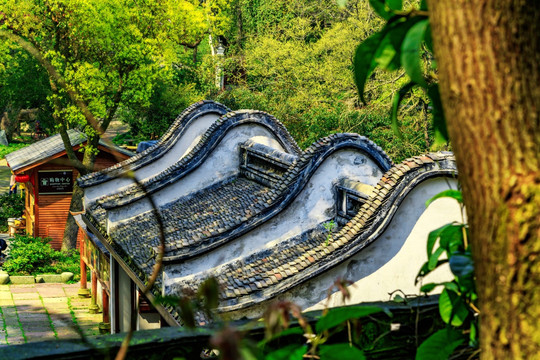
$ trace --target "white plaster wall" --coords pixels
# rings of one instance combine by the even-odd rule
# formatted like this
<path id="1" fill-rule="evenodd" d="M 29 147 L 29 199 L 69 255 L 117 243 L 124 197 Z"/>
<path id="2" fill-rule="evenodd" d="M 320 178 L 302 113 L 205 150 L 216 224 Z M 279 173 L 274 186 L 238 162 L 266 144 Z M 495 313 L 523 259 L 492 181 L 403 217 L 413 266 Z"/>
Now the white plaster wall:
<path id="1" fill-rule="evenodd" d="M 437 199 L 426 210 L 425 202 L 436 194 L 451 187 L 456 190 L 456 181 L 437 178 L 423 182 L 412 191 L 403 202 L 385 232 L 369 246 L 341 264 L 271 300 L 288 300 L 297 304 L 305 311 L 325 308 L 326 304 L 331 307 L 342 306 L 341 293 L 335 291 L 327 301 L 327 291 L 337 278 L 350 280 L 354 282 L 349 288 L 353 298 L 345 303 L 348 305 L 372 301 L 386 301 L 390 299 L 389 293 L 399 289 L 408 295 L 419 295 L 420 284 L 414 286 L 414 280 L 422 264 L 427 260 L 426 248 L 428 233 L 452 221 L 462 222 L 460 208 L 456 201 L 448 198 Z M 230 319 L 249 318 L 259 318 L 267 307 L 267 302 L 226 314 Z M 448 281 L 453 278 L 448 266 L 444 266 L 425 277 L 422 283 Z"/>
<path id="2" fill-rule="evenodd" d="M 159 329 L 161 326 L 160 319 L 160 315 L 157 313 L 141 313 L 143 314 L 138 314 L 138 324 L 137 328 L 138 330 L 142 330 Z"/>
<path id="3" fill-rule="evenodd" d="M 339 278 L 351 280 L 355 283 L 349 287 L 352 297 L 348 304 L 372 301 L 386 301 L 390 299 L 390 293 L 398 289 L 408 295 L 420 295 L 420 284 L 414 285 L 415 278 L 422 265 L 427 259 L 426 247 L 429 232 L 453 221 L 462 222 L 460 207 L 455 200 L 447 198 L 438 199 L 426 209 L 425 202 L 438 193 L 448 189 L 448 179 L 436 178 L 421 183 L 404 200 L 388 227 L 381 236 L 370 245 L 345 262 L 281 296 L 297 303 L 305 310 L 323 309 L 327 301 L 326 297 L 328 288 Z M 450 281 L 453 277 L 447 265 L 429 274 L 422 283 Z M 341 294 L 337 291 L 330 296 L 329 307 L 343 306 Z M 450 180 L 451 187 L 456 189 L 456 181 Z"/>
<path id="4" fill-rule="evenodd" d="M 199 118 L 193 119 L 186 127 L 182 135 L 176 141 L 173 147 L 158 160 L 140 168 L 135 171 L 136 178 L 140 181 L 150 177 L 164 170 L 172 165 L 187 154 L 199 141 L 201 137 L 208 129 L 219 118 L 219 114 L 207 114 Z M 133 184 L 132 180 L 127 178 L 119 177 L 91 187 L 85 188 L 85 204 L 89 203 L 101 196 L 109 195 L 120 191 L 127 186 Z"/>
<path id="5" fill-rule="evenodd" d="M 336 152 L 327 158 L 315 172 L 306 186 L 286 209 L 255 229 L 223 245 L 208 253 L 185 261 L 180 264 L 165 265 L 164 272 L 165 293 L 172 291 L 168 287 L 177 282 L 179 278 L 192 275 L 221 265 L 234 259 L 243 257 L 263 248 L 270 247 L 280 242 L 302 233 L 334 217 L 335 213 L 334 185 L 342 178 L 347 178 L 374 186 L 383 175 L 382 170 L 366 155 L 358 150 L 344 149 Z"/>
<path id="6" fill-rule="evenodd" d="M 257 124 L 244 124 L 236 127 L 230 130 L 211 153 L 199 167 L 181 179 L 171 184 L 151 195 L 158 206 L 162 206 L 194 192 L 210 186 L 218 182 L 238 174 L 240 162 L 240 154 L 239 145 L 250 139 L 255 140 L 262 141 L 267 144 L 271 144 L 280 151 L 284 151 L 275 138 L 272 132 L 266 128 Z M 123 221 L 130 221 L 130 218 L 145 211 L 150 211 L 151 207 L 150 202 L 144 198 L 131 204 L 108 211 L 109 230 Z"/>
<path id="7" fill-rule="evenodd" d="M 119 307 L 118 311 L 119 317 L 119 332 L 126 332 L 130 330 L 131 317 L 132 307 L 132 295 L 133 289 L 131 280 L 124 270 L 118 265 L 118 303 Z"/>

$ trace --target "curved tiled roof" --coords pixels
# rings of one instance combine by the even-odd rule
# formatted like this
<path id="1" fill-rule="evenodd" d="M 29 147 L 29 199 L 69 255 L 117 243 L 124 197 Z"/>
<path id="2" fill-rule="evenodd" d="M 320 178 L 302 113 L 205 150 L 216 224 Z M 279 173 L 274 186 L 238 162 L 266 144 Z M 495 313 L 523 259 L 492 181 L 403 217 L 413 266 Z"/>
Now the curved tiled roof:
<path id="1" fill-rule="evenodd" d="M 204 100 L 191 105 L 181 113 L 167 131 L 160 139 L 158 143 L 128 159 L 113 166 L 100 171 L 88 174 L 78 179 L 79 186 L 83 188 L 100 184 L 111 179 L 119 176 L 125 171 L 133 171 L 155 161 L 161 157 L 171 149 L 182 135 L 187 127 L 193 120 L 205 115 L 213 113 L 223 115 L 230 111 L 227 107 L 219 103 L 208 100 Z"/>
<path id="2" fill-rule="evenodd" d="M 380 148 L 365 137 L 355 134 L 335 134 L 318 141 L 306 150 L 289 168 L 280 181 L 271 187 L 266 187 L 244 178 L 230 179 L 211 188 L 203 189 L 197 193 L 160 208 L 160 212 L 165 228 L 167 246 L 164 259 L 165 262 L 178 261 L 206 252 L 247 232 L 268 220 L 285 209 L 299 194 L 320 165 L 331 155 L 339 150 L 352 148 L 361 150 L 373 158 L 380 168 L 385 171 L 391 167 L 392 162 Z M 157 220 L 148 212 L 132 218 L 111 230 L 110 242 L 117 248 L 119 253 L 129 254 L 130 260 L 137 269 L 136 273 L 148 275 L 154 263 L 155 249 L 158 245 Z M 103 235 L 105 226 L 101 220 L 105 214 L 105 210 L 96 204 L 86 212 L 94 225 L 101 228 Z"/>
<path id="3" fill-rule="evenodd" d="M 97 199 L 96 202 L 106 210 L 126 205 L 141 199 L 146 196 L 160 190 L 166 186 L 177 181 L 195 169 L 205 160 L 224 137 L 228 131 L 238 126 L 251 123 L 261 125 L 271 130 L 277 137 L 277 138 L 286 151 L 292 154 L 296 154 L 301 153 L 301 150 L 285 128 L 276 118 L 262 111 L 247 110 L 233 111 L 223 116 L 214 123 L 210 127 L 202 137 L 199 142 L 187 155 L 171 166 L 158 174 L 141 182 L 146 189 L 146 193 L 138 186 L 134 184 L 117 193 Z"/>
<path id="4" fill-rule="evenodd" d="M 6 155 L 5 158 L 13 172 L 27 167 L 31 165 L 51 157 L 65 150 L 64 144 L 60 134 L 56 134 L 46 138 Z M 87 136 L 81 131 L 74 129 L 67 129 L 67 135 L 72 146 L 76 146 L 82 144 L 87 140 Z M 115 146 L 113 148 L 100 139 L 99 144 L 109 149 L 112 149 L 121 153 L 127 156 L 133 156 L 132 152 L 126 150 Z"/>
<path id="5" fill-rule="evenodd" d="M 233 311 L 245 308 L 270 299 L 314 277 L 346 260 L 377 239 L 385 230 L 403 199 L 421 182 L 433 177 L 448 176 L 455 176 L 457 172 L 454 156 L 450 153 L 436 153 L 411 158 L 391 168 L 379 182 L 368 200 L 353 219 L 332 236 L 333 240 L 325 246 L 326 230 L 321 226 L 269 248 L 195 276 L 186 281 L 175 284 L 175 288 L 189 287 L 196 288 L 201 281 L 209 276 L 215 276 L 224 288 L 219 311 Z"/>

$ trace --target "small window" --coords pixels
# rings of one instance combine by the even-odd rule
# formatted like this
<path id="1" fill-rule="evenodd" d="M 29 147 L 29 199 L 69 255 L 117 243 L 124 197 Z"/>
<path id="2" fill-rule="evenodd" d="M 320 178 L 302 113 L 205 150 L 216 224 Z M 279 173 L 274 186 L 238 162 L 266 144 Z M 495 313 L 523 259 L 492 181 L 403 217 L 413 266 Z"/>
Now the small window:
<path id="1" fill-rule="evenodd" d="M 373 187 L 368 185 L 353 181 L 346 179 L 348 180 L 342 180 L 339 185 L 336 186 L 337 190 L 337 203 L 336 201 L 337 208 L 338 222 L 345 223 L 354 217 L 368 199 Z"/>

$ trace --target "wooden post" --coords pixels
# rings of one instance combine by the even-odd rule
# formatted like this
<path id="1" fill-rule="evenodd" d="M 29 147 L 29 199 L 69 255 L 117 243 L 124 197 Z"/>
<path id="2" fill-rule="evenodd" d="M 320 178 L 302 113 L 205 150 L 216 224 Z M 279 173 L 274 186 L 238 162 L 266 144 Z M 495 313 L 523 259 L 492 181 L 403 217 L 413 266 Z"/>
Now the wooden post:
<path id="1" fill-rule="evenodd" d="M 109 297 L 105 289 L 103 289 L 102 292 L 103 312 L 103 321 L 104 323 L 108 323 L 110 322 L 109 317 Z"/>
<path id="2" fill-rule="evenodd" d="M 102 299 L 103 307 L 102 305 L 103 311 L 103 320 L 104 321 L 99 324 L 99 330 L 101 334 L 105 334 L 110 333 L 111 329 L 110 319 L 109 312 L 109 297 L 107 292 L 104 288 L 102 291 Z"/>
<path id="3" fill-rule="evenodd" d="M 99 313 L 99 307 L 97 304 L 97 275 L 95 271 L 92 271 L 91 278 L 91 303 L 89 307 L 89 312 L 94 314 Z"/>
<path id="4" fill-rule="evenodd" d="M 90 292 L 88 288 L 87 287 L 87 273 L 86 264 L 83 259 L 84 247 L 84 242 L 81 242 L 80 249 L 80 274 L 81 278 L 80 283 L 80 288 L 78 292 L 78 296 L 86 298 L 90 296 Z"/>

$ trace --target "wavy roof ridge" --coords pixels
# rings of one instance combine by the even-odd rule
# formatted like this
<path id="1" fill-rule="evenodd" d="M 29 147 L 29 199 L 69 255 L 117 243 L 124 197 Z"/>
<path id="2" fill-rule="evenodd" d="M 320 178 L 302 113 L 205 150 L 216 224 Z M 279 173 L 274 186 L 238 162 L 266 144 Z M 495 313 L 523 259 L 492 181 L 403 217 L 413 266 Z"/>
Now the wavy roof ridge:
<path id="1" fill-rule="evenodd" d="M 168 184 L 172 183 L 198 167 L 202 162 L 217 145 L 229 130 L 239 125 L 250 122 L 257 123 L 272 129 L 274 133 L 287 151 L 296 155 L 302 152 L 283 124 L 273 116 L 263 111 L 249 110 L 240 110 L 227 113 L 214 122 L 209 128 L 201 137 L 200 141 L 193 147 L 189 153 L 177 162 L 153 177 L 140 181 L 146 190 L 146 193 L 136 184 L 131 185 L 123 191 L 96 199 L 97 202 L 106 209 L 109 209 L 125 205 L 140 199 L 145 196 L 159 190 Z"/>
<path id="2" fill-rule="evenodd" d="M 214 112 L 225 114 L 231 110 L 220 103 L 210 100 L 203 100 L 191 105 L 182 111 L 173 123 L 156 144 L 137 154 L 121 162 L 100 171 L 91 173 L 81 177 L 78 180 L 79 186 L 83 187 L 87 187 L 99 184 L 118 176 L 125 171 L 133 171 L 161 157 L 174 146 L 175 140 L 183 131 L 192 119 L 197 115 L 203 115 L 207 113 Z"/>
<path id="3" fill-rule="evenodd" d="M 269 299 L 290 289 L 294 286 L 305 281 L 338 264 L 356 253 L 375 240 L 384 230 L 397 208 L 406 195 L 419 183 L 433 176 L 453 176 L 457 173 L 454 156 L 450 153 L 432 153 L 407 159 L 391 168 L 380 180 L 370 198 L 361 208 L 355 217 L 332 236 L 334 240 L 325 246 L 325 234 L 315 231 L 313 236 L 284 248 L 278 246 L 255 253 L 197 275 L 185 284 L 189 287 L 206 276 L 215 275 L 225 288 L 223 299 L 227 304 L 220 306 L 220 311 L 234 311 Z"/>
<path id="4" fill-rule="evenodd" d="M 377 164 L 384 171 L 391 167 L 392 162 L 380 148 L 365 137 L 355 134 L 335 134 L 321 139 L 308 148 L 289 168 L 280 180 L 266 192 L 259 194 L 256 210 L 242 222 L 216 234 L 212 234 L 197 241 L 184 246 L 178 247 L 165 254 L 164 261 L 170 262 L 182 260 L 186 258 L 195 256 L 219 246 L 249 231 L 255 227 L 268 220 L 288 206 L 298 195 L 324 160 L 335 152 L 343 148 L 350 147 L 359 148 L 367 152 L 371 151 L 383 160 Z"/>

